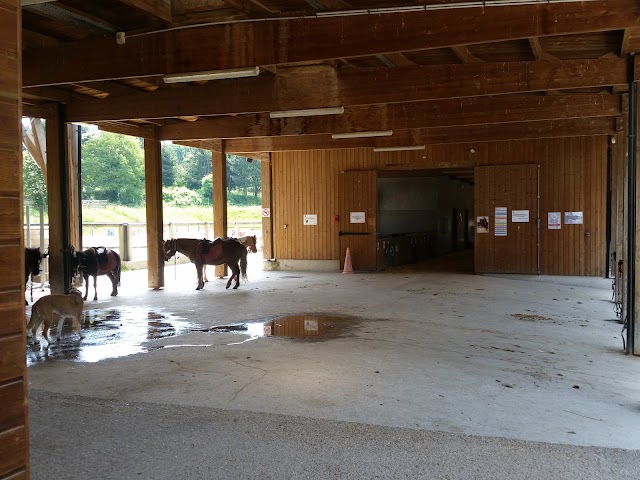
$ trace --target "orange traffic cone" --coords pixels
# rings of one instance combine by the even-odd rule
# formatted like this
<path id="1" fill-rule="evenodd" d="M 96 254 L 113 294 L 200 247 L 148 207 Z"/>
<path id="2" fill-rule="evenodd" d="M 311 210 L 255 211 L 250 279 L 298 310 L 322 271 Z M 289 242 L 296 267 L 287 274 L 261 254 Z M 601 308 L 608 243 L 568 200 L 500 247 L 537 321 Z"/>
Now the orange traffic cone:
<path id="1" fill-rule="evenodd" d="M 353 273 L 351 257 L 349 248 L 347 246 L 346 252 L 344 265 L 343 274 L 351 274 Z"/>

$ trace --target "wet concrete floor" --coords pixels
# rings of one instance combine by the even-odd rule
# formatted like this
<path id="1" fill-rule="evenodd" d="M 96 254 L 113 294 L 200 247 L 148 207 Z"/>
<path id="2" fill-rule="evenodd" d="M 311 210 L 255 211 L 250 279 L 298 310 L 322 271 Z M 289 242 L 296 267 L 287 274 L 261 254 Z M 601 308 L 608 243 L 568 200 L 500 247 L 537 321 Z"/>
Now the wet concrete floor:
<path id="1" fill-rule="evenodd" d="M 249 280 L 233 291 L 225 290 L 226 280 L 213 280 L 196 293 L 195 268 L 187 266 L 167 269 L 163 291 L 145 289 L 147 272 L 124 272 L 119 297 L 109 298 L 109 281 L 99 282 L 99 302 L 86 301 L 86 312 L 119 310 L 121 319 L 99 320 L 114 323 L 109 335 L 118 335 L 127 312 L 135 312 L 139 330 L 135 340 L 146 351 L 98 361 L 39 361 L 28 368 L 29 392 L 36 403 L 31 407 L 32 478 L 207 478 L 205 470 L 234 473 L 224 478 L 375 478 L 617 478 L 627 468 L 640 468 L 640 383 L 640 360 L 623 354 L 620 328 L 611 305 L 611 280 L 550 277 L 486 277 L 458 270 L 417 271 L 404 269 L 382 274 L 289 272 L 249 272 Z M 280 317 L 302 317 L 292 323 L 299 333 L 331 332 L 325 336 L 292 338 L 264 334 L 277 330 Z M 374 471 L 368 468 L 395 445 L 419 445 L 410 458 L 401 447 Z M 319 452 L 337 442 L 334 427 L 354 433 L 348 447 Z M 342 328 L 306 321 L 315 317 L 346 319 Z M 486 443 L 501 446 L 495 453 L 472 457 Z M 544 454 L 555 477 L 540 474 Z M 158 339 L 152 322 L 172 324 L 159 327 L 169 335 Z M 456 476 L 452 465 L 467 466 L 466 476 Z M 308 473 L 296 470 L 305 460 L 313 463 Z M 51 446 L 57 446 L 55 468 L 51 468 Z M 309 456 L 297 459 L 299 448 L 308 448 Z M 254 449 L 260 460 L 253 463 L 247 459 Z M 364 452 L 355 463 L 350 451 Z M 442 452 L 430 452 L 436 445 L 443 445 Z M 68 341 L 78 343 L 78 336 L 68 335 Z M 429 439 L 417 444 L 415 436 Z M 284 465 L 281 476 L 275 464 Z"/>
<path id="2" fill-rule="evenodd" d="M 50 360 L 67 360 L 90 363 L 142 353 L 166 347 L 176 347 L 181 345 L 158 345 L 154 340 L 183 335 L 190 332 L 233 333 L 244 336 L 243 340 L 233 341 L 228 345 L 238 344 L 264 337 L 279 337 L 312 341 L 319 341 L 343 336 L 360 324 L 361 319 L 310 314 L 290 315 L 243 323 L 206 327 L 201 326 L 156 308 L 144 307 L 121 306 L 98 309 L 90 308 L 83 311 L 82 332 L 85 338 L 80 338 L 76 332 L 72 331 L 70 321 L 65 321 L 60 341 L 55 341 L 57 322 L 52 323 L 50 337 L 52 341 L 48 346 L 43 339 L 39 344 L 27 343 L 27 366 Z M 211 346 L 205 344 L 181 346 Z M 41 338 L 40 331 L 37 339 Z"/>

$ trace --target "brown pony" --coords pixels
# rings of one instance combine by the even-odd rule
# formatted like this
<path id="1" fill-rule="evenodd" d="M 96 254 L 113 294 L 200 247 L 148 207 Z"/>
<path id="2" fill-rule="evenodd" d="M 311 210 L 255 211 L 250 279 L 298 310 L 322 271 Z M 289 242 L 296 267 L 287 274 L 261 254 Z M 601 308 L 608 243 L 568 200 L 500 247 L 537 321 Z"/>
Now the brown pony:
<path id="1" fill-rule="evenodd" d="M 251 236 L 242 236 L 235 239 L 246 247 L 249 253 L 257 253 L 257 239 L 255 234 Z M 206 271 L 206 265 L 203 265 L 203 279 L 205 283 L 208 282 Z"/>
<path id="2" fill-rule="evenodd" d="M 197 239 L 181 238 L 163 241 L 162 248 L 165 262 L 179 252 L 188 257 L 192 263 L 196 266 L 198 281 L 197 291 L 204 287 L 203 270 L 203 265 L 216 265 L 227 264 L 232 271 L 232 275 L 229 279 L 226 285 L 227 290 L 235 277 L 236 281 L 234 289 L 238 288 L 240 284 L 240 273 L 246 280 L 247 254 L 247 248 L 235 239 L 217 239 L 212 242 L 205 239 L 201 240 Z"/>
<path id="3" fill-rule="evenodd" d="M 118 292 L 117 286 L 120 284 L 121 262 L 120 256 L 115 251 L 102 247 L 89 248 L 83 251 L 76 252 L 71 246 L 71 264 L 73 276 L 80 274 L 83 276 L 86 286 L 85 295 L 82 299 L 87 300 L 89 286 L 88 281 L 88 276 L 93 276 L 94 280 L 94 301 L 97 301 L 97 276 L 102 275 L 107 275 L 110 279 L 112 283 L 112 291 L 111 296 L 117 296 Z"/>

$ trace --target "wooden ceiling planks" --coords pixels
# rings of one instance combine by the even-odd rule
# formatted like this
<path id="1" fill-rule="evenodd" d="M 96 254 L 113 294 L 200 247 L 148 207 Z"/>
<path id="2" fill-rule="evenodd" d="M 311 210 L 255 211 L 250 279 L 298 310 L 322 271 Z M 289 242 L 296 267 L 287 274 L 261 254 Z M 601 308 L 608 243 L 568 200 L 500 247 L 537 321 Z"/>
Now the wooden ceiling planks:
<path id="1" fill-rule="evenodd" d="M 199 71 L 355 57 L 502 41 L 541 36 L 558 35 L 640 27 L 640 4 L 634 0 L 611 0 L 603 2 L 594 1 L 485 8 L 474 7 L 449 10 L 378 15 L 358 15 L 335 18 L 298 18 L 268 22 L 238 23 L 158 32 L 140 36 L 129 36 L 124 45 L 117 45 L 114 38 L 97 38 L 70 45 L 24 52 L 23 79 L 25 85 L 32 86 Z M 49 58 L 57 58 L 68 67 L 60 70 Z M 202 55 L 203 48 L 207 50 L 208 55 Z M 286 48 L 272 48 L 279 44 Z"/>
<path id="2" fill-rule="evenodd" d="M 569 134 L 569 120 L 595 134 L 610 130 L 609 119 L 620 114 L 618 93 L 627 90 L 625 55 L 640 49 L 640 3 L 633 0 L 611 0 L 480 8 L 470 5 L 448 10 L 310 18 L 317 12 L 407 6 L 385 0 L 316 0 L 305 2 L 293 0 L 59 0 L 46 8 L 23 7 L 24 97 L 30 111 L 37 112 L 38 102 L 64 102 L 71 121 L 101 122 L 101 129 L 186 141 L 196 138 L 229 138 L 229 145 L 251 145 L 258 151 L 270 142 L 276 148 L 310 149 L 330 133 L 392 127 L 402 139 L 430 142 L 460 141 L 466 133 L 482 141 L 494 134 L 494 139 L 546 137 L 552 127 Z M 161 80 L 164 73 L 238 67 L 246 65 L 265 65 L 259 78 L 167 85 Z M 332 106 L 345 106 L 345 115 L 336 118 L 308 117 L 275 121 L 268 118 L 267 111 Z M 115 43 L 114 29 L 125 31 L 125 45 Z M 351 142 L 356 146 L 379 144 L 385 141 L 366 139 Z M 177 26 L 209 21 L 217 24 L 182 29 Z M 227 143 L 217 140 L 212 145 L 218 149 Z M 501 134 L 494 126 L 509 125 Z M 325 145 L 347 145 L 330 140 Z M 156 124 L 139 130 L 148 121 Z M 443 2 L 424 0 L 425 5 Z M 274 18 L 279 20 L 247 21 Z"/>

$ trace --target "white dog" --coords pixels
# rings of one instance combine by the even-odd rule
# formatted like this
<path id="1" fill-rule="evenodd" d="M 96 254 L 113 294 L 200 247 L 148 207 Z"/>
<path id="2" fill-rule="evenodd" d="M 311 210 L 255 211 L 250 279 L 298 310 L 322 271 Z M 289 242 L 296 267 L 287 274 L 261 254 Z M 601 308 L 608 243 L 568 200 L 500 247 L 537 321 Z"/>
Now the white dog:
<path id="1" fill-rule="evenodd" d="M 82 314 L 84 303 L 81 292 L 76 289 L 70 289 L 68 294 L 53 294 L 42 297 L 33 304 L 31 316 L 27 326 L 27 336 L 33 338 L 34 345 L 39 343 L 36 337 L 36 333 L 41 324 L 43 328 L 42 334 L 47 342 L 47 348 L 50 343 L 48 335 L 51 325 L 55 318 L 58 318 L 57 340 L 61 340 L 61 333 L 65 318 L 70 318 L 80 338 L 85 338 L 81 330 Z"/>

